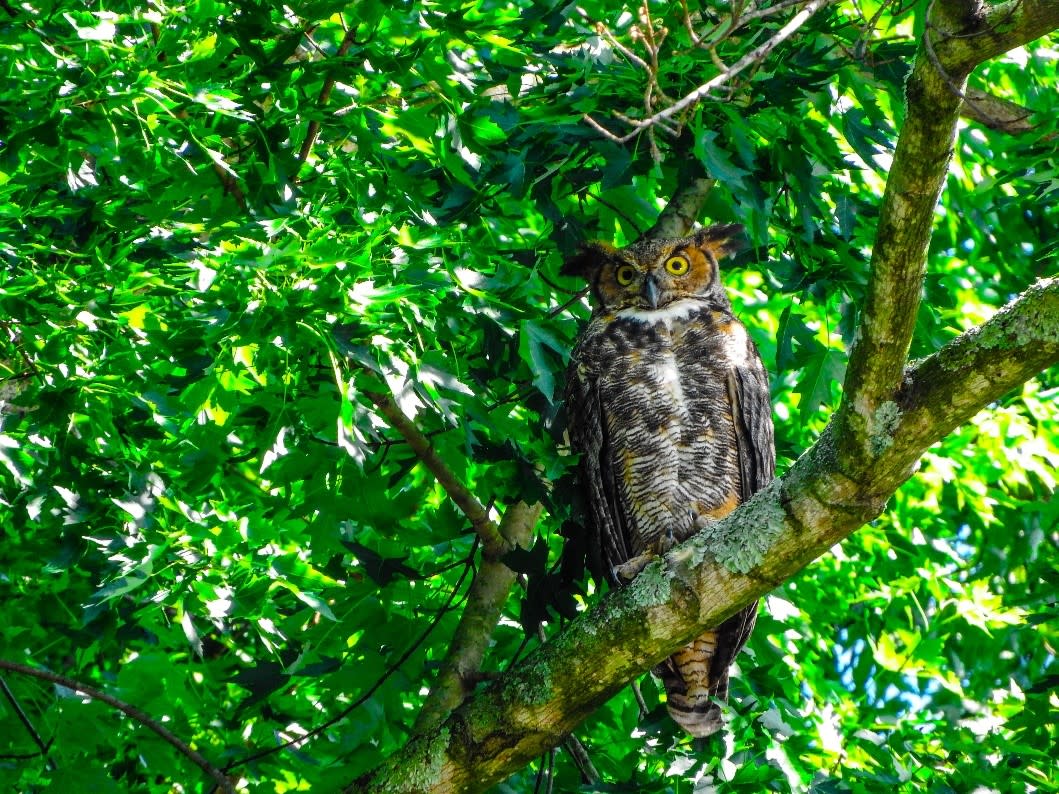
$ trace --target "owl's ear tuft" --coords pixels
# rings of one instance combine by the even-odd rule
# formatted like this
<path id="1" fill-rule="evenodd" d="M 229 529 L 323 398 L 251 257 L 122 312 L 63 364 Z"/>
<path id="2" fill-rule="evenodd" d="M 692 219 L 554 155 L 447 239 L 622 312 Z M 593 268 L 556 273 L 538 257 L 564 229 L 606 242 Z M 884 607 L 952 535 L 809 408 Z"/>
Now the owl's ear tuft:
<path id="1" fill-rule="evenodd" d="M 740 224 L 725 224 L 710 226 L 700 230 L 692 236 L 697 248 L 708 249 L 717 260 L 738 252 L 747 246 L 744 234 L 744 226 Z"/>
<path id="2" fill-rule="evenodd" d="M 593 277 L 608 259 L 612 257 L 615 251 L 614 247 L 602 242 L 590 242 L 585 244 L 571 257 L 565 261 L 560 271 L 561 275 L 584 278 L 591 281 Z"/>

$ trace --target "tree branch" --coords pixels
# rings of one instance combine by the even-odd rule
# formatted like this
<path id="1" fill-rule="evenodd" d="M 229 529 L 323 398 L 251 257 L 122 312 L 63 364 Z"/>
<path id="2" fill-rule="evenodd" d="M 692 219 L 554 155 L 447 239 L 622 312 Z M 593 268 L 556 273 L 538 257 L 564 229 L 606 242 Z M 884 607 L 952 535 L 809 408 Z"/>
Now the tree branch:
<path id="1" fill-rule="evenodd" d="M 654 224 L 643 236 L 648 239 L 667 238 L 678 238 L 687 235 L 701 216 L 702 209 L 715 181 L 709 177 L 699 158 L 690 157 L 686 163 L 682 162 L 679 168 L 677 188 Z M 690 150 L 690 146 L 677 146 L 675 154 L 679 159 Z"/>
<path id="2" fill-rule="evenodd" d="M 8 670 L 51 682 L 80 693 L 90 698 L 107 704 L 121 711 L 137 722 L 154 732 L 188 758 L 213 779 L 224 792 L 233 792 L 233 787 L 228 778 L 201 755 L 140 709 L 125 703 L 99 690 L 88 686 L 68 677 L 7 660 L 0 659 L 0 669 Z"/>
<path id="3" fill-rule="evenodd" d="M 620 142 L 626 142 L 644 130 L 663 124 L 676 115 L 709 96 L 713 90 L 725 84 L 747 68 L 765 59 L 776 47 L 795 33 L 815 12 L 838 0 L 809 0 L 800 11 L 791 18 L 772 38 L 750 51 L 726 70 L 715 76 L 668 107 L 648 117 L 638 121 L 628 120 L 634 127 L 629 133 L 620 137 L 611 134 L 589 116 L 585 116 L 585 120 L 609 137 Z"/>
<path id="4" fill-rule="evenodd" d="M 40 757 L 47 757 L 50 741 L 46 742 L 32 722 L 13 692 L 8 686 L 4 678 L 0 676 L 0 688 L 11 708 L 16 714 L 33 741 L 38 746 Z M 54 769 L 54 761 L 49 758 L 47 762 L 50 769 Z"/>
<path id="5" fill-rule="evenodd" d="M 968 89 L 965 94 L 965 101 L 960 111 L 962 116 L 995 131 L 1011 134 L 1024 134 L 1035 131 L 1038 125 L 1031 121 L 1034 111 L 1016 103 L 976 89 Z"/>
<path id="6" fill-rule="evenodd" d="M 1046 367 L 1059 362 L 1059 279 L 1039 282 L 981 327 L 966 333 L 913 369 L 895 394 L 891 426 L 865 479 L 858 482 L 843 474 L 836 451 L 843 429 L 833 422 L 820 439 L 788 472 L 729 515 L 648 566 L 629 586 L 616 590 L 450 716 L 440 727 L 415 739 L 378 768 L 348 786 L 346 792 L 474 792 L 488 788 L 557 743 L 579 723 L 632 679 L 701 633 L 767 593 L 882 511 L 888 497 L 910 474 L 920 455 L 955 426 Z"/>
<path id="7" fill-rule="evenodd" d="M 996 30 L 1019 31 L 1019 36 L 1002 35 L 1008 49 L 1043 35 L 1042 20 L 1059 27 L 1059 0 L 1008 3 L 986 9 L 974 0 L 945 0 L 932 5 L 917 57 L 906 87 L 907 112 L 888 177 L 873 252 L 864 309 L 846 373 L 843 402 L 836 419 L 853 432 L 843 433 L 840 453 L 845 469 L 852 472 L 871 466 L 875 452 L 871 439 L 886 429 L 887 415 L 879 409 L 901 382 L 918 313 L 926 256 L 934 220 L 934 211 L 948 173 L 967 76 L 973 67 L 999 52 L 981 38 L 1001 36 Z"/>
<path id="8" fill-rule="evenodd" d="M 1043 36 L 1059 27 L 1059 0 L 1012 0 L 994 5 L 987 5 L 979 0 L 945 0 L 939 3 L 939 8 L 950 21 L 949 33 L 938 45 L 938 57 L 951 74 L 965 76 L 982 63 Z"/>
<path id="9" fill-rule="evenodd" d="M 297 162 L 299 166 L 305 163 L 317 139 L 320 129 L 320 121 L 314 118 L 309 124 L 301 147 L 297 157 Z M 327 104 L 337 79 L 332 72 L 325 80 L 318 99 L 317 105 L 322 110 Z M 355 42 L 356 25 L 347 30 L 336 54 L 339 58 L 344 57 Z"/>
<path id="10" fill-rule="evenodd" d="M 470 521 L 474 530 L 482 540 L 484 556 L 499 558 L 511 547 L 500 533 L 497 526 L 489 517 L 486 509 L 478 500 L 456 477 L 436 452 L 430 441 L 402 411 L 391 395 L 378 392 L 365 392 L 366 396 L 371 400 L 391 425 L 406 441 L 419 459 L 433 474 L 447 494 Z"/>
<path id="11" fill-rule="evenodd" d="M 483 561 L 469 593 L 467 603 L 432 688 L 415 722 L 413 733 L 417 735 L 435 728 L 473 691 L 474 675 L 479 672 L 484 654 L 516 577 L 516 573 L 499 560 L 483 555 Z M 527 505 L 522 501 L 507 508 L 499 527 L 499 533 L 511 547 L 527 547 L 542 509 L 542 504 Z"/>

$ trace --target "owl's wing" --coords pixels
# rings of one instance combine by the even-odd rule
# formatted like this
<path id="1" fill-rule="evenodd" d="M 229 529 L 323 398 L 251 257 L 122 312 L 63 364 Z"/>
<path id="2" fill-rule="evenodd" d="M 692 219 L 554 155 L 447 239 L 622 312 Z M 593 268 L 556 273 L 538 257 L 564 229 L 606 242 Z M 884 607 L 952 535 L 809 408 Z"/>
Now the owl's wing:
<path id="1" fill-rule="evenodd" d="M 735 429 L 737 451 L 741 478 L 741 502 L 746 500 L 772 480 L 775 472 L 775 452 L 769 383 L 767 373 L 756 350 L 751 347 L 748 352 L 746 365 L 734 367 L 728 374 L 728 389 Z"/>
<path id="2" fill-rule="evenodd" d="M 610 464 L 607 419 L 599 392 L 598 383 L 579 372 L 576 362 L 572 362 L 567 373 L 566 402 L 571 441 L 574 450 L 580 454 L 580 479 L 593 536 L 589 557 L 596 569 L 592 572 L 597 579 L 601 576 L 614 585 L 614 569 L 631 558 L 627 532 L 619 505 L 613 469 Z"/>
<path id="3" fill-rule="evenodd" d="M 729 372 L 728 389 L 734 423 L 741 482 L 741 501 L 745 501 L 772 480 L 775 470 L 775 452 L 769 383 L 767 373 L 756 350 L 751 346 L 744 366 L 737 366 Z M 710 668 L 711 694 L 724 699 L 728 696 L 728 668 L 750 636 L 756 622 L 758 602 L 756 601 L 725 621 L 717 628 L 716 645 Z"/>

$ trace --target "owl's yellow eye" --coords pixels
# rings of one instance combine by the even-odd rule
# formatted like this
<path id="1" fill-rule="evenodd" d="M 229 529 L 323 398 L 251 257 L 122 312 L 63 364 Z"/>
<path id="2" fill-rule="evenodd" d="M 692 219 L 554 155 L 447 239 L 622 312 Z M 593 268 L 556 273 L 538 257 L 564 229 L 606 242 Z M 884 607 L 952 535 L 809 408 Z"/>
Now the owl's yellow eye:
<path id="1" fill-rule="evenodd" d="M 665 265 L 666 270 L 673 275 L 681 276 L 687 273 L 689 269 L 689 262 L 684 256 L 673 256 L 666 260 Z"/>
<path id="2" fill-rule="evenodd" d="M 623 286 L 627 286 L 633 282 L 636 273 L 635 268 L 629 265 L 620 265 L 615 272 L 615 277 L 619 285 Z"/>

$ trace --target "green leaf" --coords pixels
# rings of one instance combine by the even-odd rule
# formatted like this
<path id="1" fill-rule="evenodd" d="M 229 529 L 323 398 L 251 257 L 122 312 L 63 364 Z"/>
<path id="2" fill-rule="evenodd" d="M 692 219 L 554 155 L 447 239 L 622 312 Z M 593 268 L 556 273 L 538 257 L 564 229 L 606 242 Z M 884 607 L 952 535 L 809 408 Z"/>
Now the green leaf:
<path id="1" fill-rule="evenodd" d="M 822 406 L 831 404 L 833 391 L 843 380 L 847 358 L 843 352 L 831 349 L 827 349 L 821 352 L 810 354 L 802 370 L 794 393 L 800 396 L 798 407 L 800 420 L 804 422 L 809 420 Z"/>
<path id="2" fill-rule="evenodd" d="M 524 320 L 520 323 L 519 352 L 522 359 L 530 368 L 533 375 L 533 383 L 549 402 L 556 402 L 556 376 L 561 371 L 564 359 L 568 354 L 566 347 L 548 327 L 534 320 Z"/>

